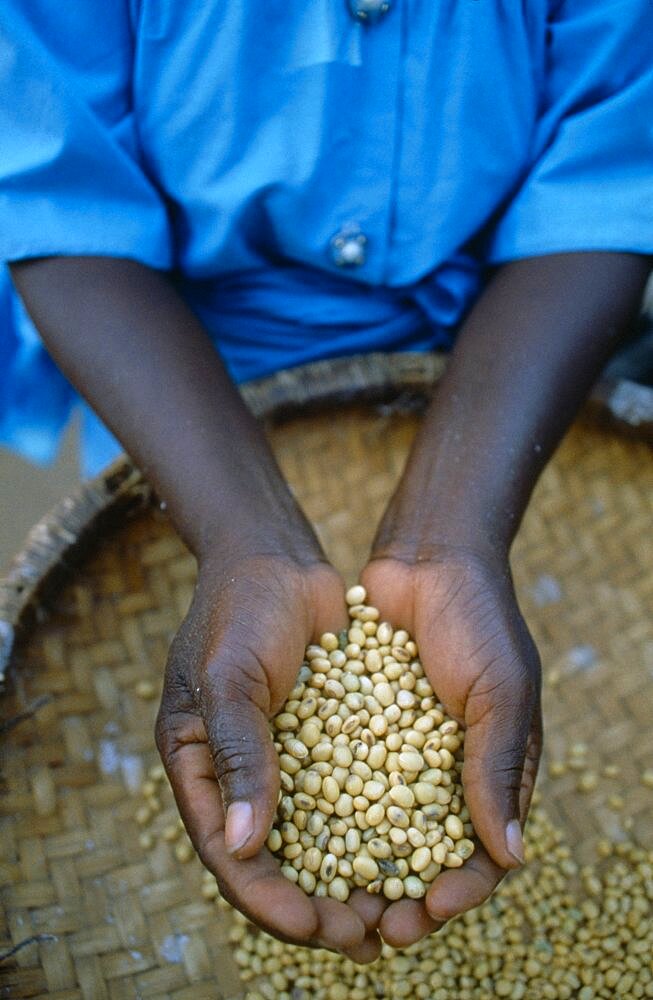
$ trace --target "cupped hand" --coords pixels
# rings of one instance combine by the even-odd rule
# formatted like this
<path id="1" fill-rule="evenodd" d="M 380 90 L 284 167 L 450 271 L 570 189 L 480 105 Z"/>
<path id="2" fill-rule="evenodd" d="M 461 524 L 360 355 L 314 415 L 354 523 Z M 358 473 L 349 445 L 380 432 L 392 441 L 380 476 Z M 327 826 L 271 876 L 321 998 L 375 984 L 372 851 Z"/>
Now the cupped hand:
<path id="1" fill-rule="evenodd" d="M 488 560 L 468 550 L 443 548 L 426 560 L 412 561 L 386 557 L 372 559 L 361 576 L 371 604 L 379 608 L 382 617 L 397 627 L 406 628 L 415 638 L 426 675 L 447 712 L 465 727 L 465 756 L 462 777 L 465 798 L 477 836 L 477 850 L 462 868 L 441 871 L 422 901 L 401 900 L 388 906 L 380 921 L 380 934 L 388 943 L 403 948 L 435 930 L 452 917 L 484 902 L 507 871 L 523 863 L 522 830 L 532 795 L 541 748 L 540 667 L 538 654 L 518 607 L 506 560 Z"/>
<path id="2" fill-rule="evenodd" d="M 222 895 L 254 922 L 279 938 L 297 944 L 322 946 L 346 952 L 358 961 L 371 961 L 379 952 L 378 907 L 355 893 L 350 906 L 328 898 L 310 898 L 281 874 L 279 863 L 264 846 L 276 810 L 279 787 L 279 761 L 270 736 L 268 719 L 281 709 L 295 683 L 306 645 L 326 631 L 345 626 L 347 617 L 342 579 L 327 563 L 317 560 L 304 565 L 284 556 L 254 555 L 229 564 L 202 565 L 190 610 L 171 646 L 156 728 L 156 742 L 187 831 L 204 865 L 216 876 Z"/>

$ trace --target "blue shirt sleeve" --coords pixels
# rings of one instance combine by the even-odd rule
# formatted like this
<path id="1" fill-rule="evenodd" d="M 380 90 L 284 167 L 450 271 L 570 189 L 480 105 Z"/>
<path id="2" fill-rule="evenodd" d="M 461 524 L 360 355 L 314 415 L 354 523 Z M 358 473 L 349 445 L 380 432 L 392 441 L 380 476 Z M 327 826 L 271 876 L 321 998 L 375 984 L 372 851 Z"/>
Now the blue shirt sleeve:
<path id="1" fill-rule="evenodd" d="M 0 261 L 47 255 L 102 255 L 133 258 L 151 266 L 165 268 L 172 264 L 172 242 L 164 200 L 149 178 L 140 152 L 132 98 L 131 79 L 133 52 L 128 0 L 64 4 L 43 0 L 2 0 L 0 11 Z"/>
<path id="2" fill-rule="evenodd" d="M 653 254 L 653 3 L 649 0 L 554 0 L 548 35 L 547 65 L 543 85 L 543 107 L 534 136 L 530 169 L 499 220 L 491 238 L 489 257 L 493 263 L 554 252 L 601 250 Z"/>

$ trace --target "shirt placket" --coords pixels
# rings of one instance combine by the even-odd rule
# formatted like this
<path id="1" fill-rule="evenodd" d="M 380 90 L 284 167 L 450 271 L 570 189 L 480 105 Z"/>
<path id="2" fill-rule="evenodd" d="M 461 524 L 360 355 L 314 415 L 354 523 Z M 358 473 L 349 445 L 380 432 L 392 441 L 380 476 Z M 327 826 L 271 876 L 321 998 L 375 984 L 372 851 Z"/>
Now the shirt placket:
<path id="1" fill-rule="evenodd" d="M 356 142 L 350 153 L 349 175 L 336 210 L 338 224 L 331 238 L 327 251 L 332 263 L 339 269 L 346 270 L 362 280 L 377 284 L 386 279 L 394 213 L 393 207 L 400 136 L 402 89 L 402 51 L 404 43 L 404 0 L 344 0 L 352 18 L 360 22 L 362 29 L 362 64 L 358 73 L 359 81 L 349 112 L 356 123 Z"/>

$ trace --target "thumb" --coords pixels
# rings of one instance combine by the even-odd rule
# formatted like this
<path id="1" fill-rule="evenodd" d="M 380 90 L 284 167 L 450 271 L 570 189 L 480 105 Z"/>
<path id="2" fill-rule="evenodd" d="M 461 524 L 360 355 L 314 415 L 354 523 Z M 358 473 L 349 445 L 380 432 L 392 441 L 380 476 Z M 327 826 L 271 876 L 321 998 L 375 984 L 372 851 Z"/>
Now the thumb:
<path id="1" fill-rule="evenodd" d="M 225 814 L 225 842 L 227 850 L 237 858 L 249 858 L 256 854 L 263 846 L 270 829 L 276 809 L 279 789 L 279 761 L 272 742 L 267 715 L 270 697 L 265 671 L 255 657 L 246 653 L 237 660 L 223 657 L 206 671 L 200 693 L 200 706 Z"/>
<path id="2" fill-rule="evenodd" d="M 528 754 L 529 736 L 534 730 L 534 719 L 538 718 L 536 687 L 526 673 L 508 678 L 485 694 L 479 694 L 477 700 L 471 692 L 466 711 L 465 758 L 462 775 L 465 798 L 475 831 L 493 860 L 504 869 L 515 868 L 525 863 L 521 821 L 532 792 L 537 766 L 536 757 Z"/>

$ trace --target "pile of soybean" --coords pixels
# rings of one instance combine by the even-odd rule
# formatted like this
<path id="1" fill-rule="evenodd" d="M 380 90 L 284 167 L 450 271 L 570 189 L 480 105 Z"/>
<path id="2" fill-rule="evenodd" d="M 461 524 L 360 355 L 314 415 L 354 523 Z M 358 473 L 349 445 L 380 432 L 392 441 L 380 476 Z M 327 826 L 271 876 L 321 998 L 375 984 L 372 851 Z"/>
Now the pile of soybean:
<path id="1" fill-rule="evenodd" d="M 283 944 L 251 925 L 235 910 L 230 936 L 248 1000 L 398 1000 L 407 996 L 435 1000 L 577 1000 L 653 998 L 653 853 L 630 842 L 598 842 L 596 864 L 579 868 L 561 834 L 536 802 L 526 828 L 526 867 L 508 876 L 488 903 L 447 923 L 442 931 L 401 952 L 384 945 L 380 960 L 364 968 L 338 955 Z M 230 909 L 221 899 L 218 905 Z"/>
<path id="2" fill-rule="evenodd" d="M 280 759 L 281 787 L 277 816 L 267 842 L 271 851 L 279 858 L 283 874 L 310 895 L 328 896 L 345 902 L 356 886 L 394 901 L 402 897 L 421 898 L 443 867 L 460 867 L 474 851 L 473 832 L 461 785 L 464 734 L 456 721 L 447 716 L 424 673 L 415 643 L 407 632 L 379 619 L 379 610 L 366 604 L 366 590 L 358 584 L 346 593 L 351 625 L 339 636 L 328 632 L 306 650 L 306 657 L 284 709 L 271 721 L 274 743 Z"/>

